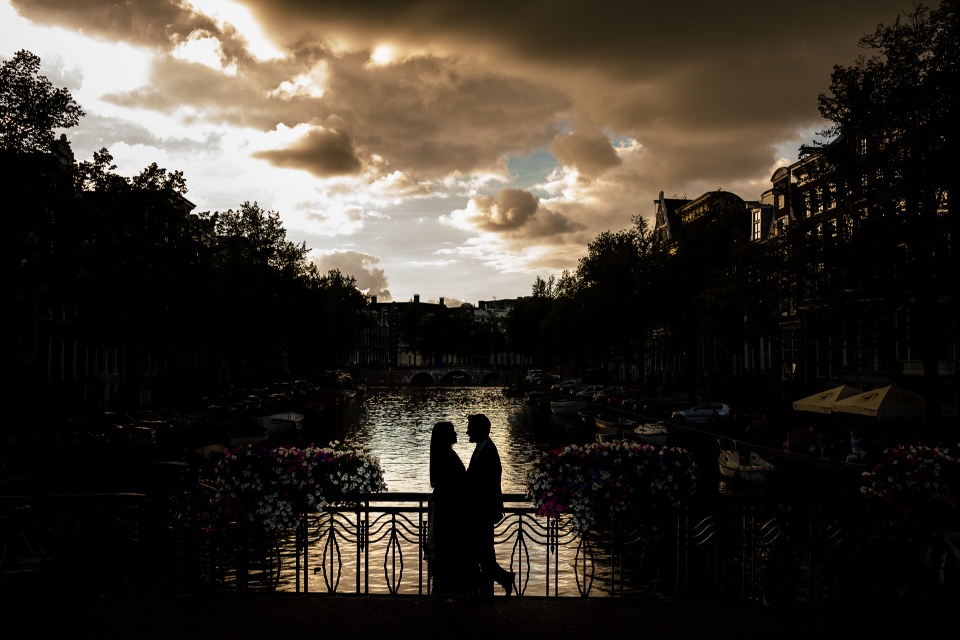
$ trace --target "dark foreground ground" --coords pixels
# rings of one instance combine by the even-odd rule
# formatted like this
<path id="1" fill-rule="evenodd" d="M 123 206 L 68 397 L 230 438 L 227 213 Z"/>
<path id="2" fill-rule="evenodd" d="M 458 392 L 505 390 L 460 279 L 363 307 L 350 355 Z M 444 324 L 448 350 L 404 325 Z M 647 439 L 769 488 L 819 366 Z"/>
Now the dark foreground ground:
<path id="1" fill-rule="evenodd" d="M 142 595 L 117 596 L 9 597 L 2 602 L 0 636 L 6 640 L 61 638 L 111 640 L 259 639 L 310 640 L 372 638 L 436 638 L 501 640 L 505 638 L 582 638 L 587 640 L 697 638 L 708 640 L 867 638 L 871 639 L 894 638 L 951 637 L 956 631 L 952 610 L 936 614 L 910 615 L 900 612 L 853 612 L 837 607 L 797 606 L 766 608 L 756 605 L 658 603 L 613 599 L 548 599 L 542 598 L 498 599 L 490 606 L 473 606 L 440 603 L 430 598 L 411 596 L 342 596 L 286 594 L 230 595 Z"/>

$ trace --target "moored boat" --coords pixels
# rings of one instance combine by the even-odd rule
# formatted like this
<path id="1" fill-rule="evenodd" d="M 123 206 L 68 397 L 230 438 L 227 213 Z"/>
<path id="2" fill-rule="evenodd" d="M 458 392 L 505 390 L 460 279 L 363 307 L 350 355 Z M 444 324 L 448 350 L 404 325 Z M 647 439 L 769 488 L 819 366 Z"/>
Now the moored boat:
<path id="1" fill-rule="evenodd" d="M 549 402 L 550 396 L 547 392 L 535 390 L 533 391 L 525 392 L 524 401 L 528 404 L 535 407 L 539 406 L 544 401 Z"/>
<path id="2" fill-rule="evenodd" d="M 598 414 L 595 418 L 595 423 L 597 428 L 596 439 L 600 443 L 616 440 L 633 439 L 633 431 L 636 427 L 636 422 L 622 417 L 603 414 Z"/>
<path id="3" fill-rule="evenodd" d="M 665 446 L 668 435 L 668 428 L 665 422 L 653 422 L 637 425 L 633 432 L 634 438 L 642 443 L 657 446 Z"/>
<path id="4" fill-rule="evenodd" d="M 608 429 L 613 428 L 623 430 L 633 430 L 636 426 L 636 422 L 632 420 L 622 417 L 603 414 L 598 414 L 595 418 L 595 424 L 598 429 Z"/>
<path id="5" fill-rule="evenodd" d="M 601 443 L 619 440 L 632 439 L 632 431 L 630 430 L 615 426 L 610 427 L 598 428 L 595 437 L 597 442 Z"/>
<path id="6" fill-rule="evenodd" d="M 550 408 L 552 413 L 556 415 L 567 415 L 576 413 L 584 409 L 588 406 L 588 401 L 582 400 L 568 399 L 570 400 L 554 400 L 550 402 Z"/>
<path id="7" fill-rule="evenodd" d="M 769 462 L 763 458 L 755 451 L 750 451 L 744 460 L 745 454 L 737 449 L 735 442 L 721 442 L 720 451 L 718 457 L 718 468 L 722 477 L 753 483 L 761 483 L 769 480 L 776 473 L 776 468 Z"/>
<path id="8" fill-rule="evenodd" d="M 284 412 L 255 418 L 256 423 L 264 427 L 272 434 L 293 432 L 301 429 L 304 418 L 303 414 L 292 412 Z"/>
<path id="9" fill-rule="evenodd" d="M 588 427 L 596 428 L 596 418 L 599 412 L 596 409 L 586 408 L 577 412 L 583 424 Z"/>

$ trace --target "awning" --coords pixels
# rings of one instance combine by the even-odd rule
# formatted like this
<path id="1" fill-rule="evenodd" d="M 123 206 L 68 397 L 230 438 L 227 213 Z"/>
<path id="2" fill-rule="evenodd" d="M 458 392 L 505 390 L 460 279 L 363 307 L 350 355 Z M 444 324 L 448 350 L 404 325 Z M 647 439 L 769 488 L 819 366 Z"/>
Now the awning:
<path id="1" fill-rule="evenodd" d="M 875 417 L 893 417 L 924 418 L 926 413 L 924 396 L 891 385 L 840 400 L 834 404 L 833 411 Z"/>
<path id="2" fill-rule="evenodd" d="M 833 411 L 834 404 L 838 401 L 862 393 L 862 390 L 848 385 L 843 385 L 818 393 L 796 401 L 793 404 L 793 410 L 828 414 Z"/>

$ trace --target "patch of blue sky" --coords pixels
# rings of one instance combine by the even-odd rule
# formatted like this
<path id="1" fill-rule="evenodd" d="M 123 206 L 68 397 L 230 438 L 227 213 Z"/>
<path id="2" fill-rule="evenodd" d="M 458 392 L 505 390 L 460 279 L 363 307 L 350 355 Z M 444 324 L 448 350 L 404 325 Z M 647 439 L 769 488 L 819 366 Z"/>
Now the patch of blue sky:
<path id="1" fill-rule="evenodd" d="M 632 147 L 636 144 L 636 140 L 629 136 L 614 136 L 607 134 L 612 146 L 616 149 L 623 149 Z"/>
<path id="2" fill-rule="evenodd" d="M 508 159 L 507 163 L 510 174 L 514 177 L 512 186 L 516 188 L 530 190 L 536 185 L 542 184 L 550 173 L 561 165 L 547 149 L 540 149 L 527 156 L 513 156 Z"/>

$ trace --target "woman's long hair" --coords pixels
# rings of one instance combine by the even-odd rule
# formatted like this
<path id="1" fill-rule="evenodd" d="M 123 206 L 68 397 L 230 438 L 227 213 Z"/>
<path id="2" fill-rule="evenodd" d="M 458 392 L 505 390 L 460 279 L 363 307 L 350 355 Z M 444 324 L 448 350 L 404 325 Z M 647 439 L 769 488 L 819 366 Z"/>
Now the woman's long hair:
<path id="1" fill-rule="evenodd" d="M 429 470 L 430 486 L 434 487 L 436 478 L 440 468 L 443 463 L 443 458 L 451 447 L 455 440 L 456 436 L 454 425 L 448 421 L 441 421 L 434 425 L 431 436 L 430 451 L 430 466 Z"/>

